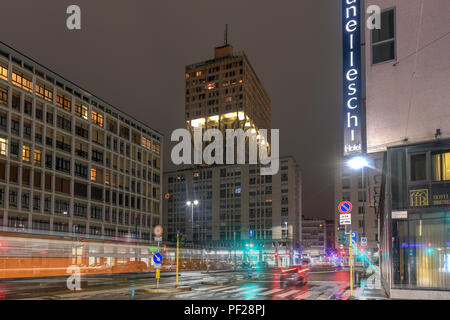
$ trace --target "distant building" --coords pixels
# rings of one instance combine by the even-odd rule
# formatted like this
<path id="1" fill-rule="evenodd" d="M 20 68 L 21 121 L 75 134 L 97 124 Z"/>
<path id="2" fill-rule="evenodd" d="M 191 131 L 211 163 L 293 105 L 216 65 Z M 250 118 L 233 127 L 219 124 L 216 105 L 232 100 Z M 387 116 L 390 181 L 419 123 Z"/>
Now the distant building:
<path id="1" fill-rule="evenodd" d="M 302 223 L 302 255 L 310 257 L 313 261 L 324 261 L 326 256 L 326 250 L 327 246 L 326 233 L 327 228 L 326 225 L 326 220 L 320 219 L 307 219 L 303 218 Z"/>
<path id="2" fill-rule="evenodd" d="M 326 243 L 327 253 L 334 252 L 336 248 L 335 241 L 336 228 L 335 221 L 333 220 L 326 220 Z"/>
<path id="3" fill-rule="evenodd" d="M 242 248 L 249 239 L 249 230 L 253 230 L 255 234 L 252 238 L 257 246 L 262 249 L 262 259 L 274 262 L 274 253 L 278 251 L 282 263 L 287 264 L 298 256 L 300 248 L 301 232 L 301 175 L 295 161 L 292 157 L 280 158 L 280 172 L 275 175 L 261 176 L 259 165 L 225 165 L 193 168 L 164 173 L 164 193 L 169 193 L 169 199 L 164 201 L 164 239 L 170 241 L 175 242 L 177 231 L 188 234 L 188 240 L 203 248 L 219 248 L 232 249 L 236 247 Z M 185 202 L 198 200 L 198 206 L 188 206 Z"/>
<path id="4" fill-rule="evenodd" d="M 261 129 L 271 129 L 271 109 L 270 100 L 244 52 L 234 53 L 232 45 L 226 44 L 223 46 L 215 48 L 215 55 L 213 59 L 186 66 L 185 79 L 186 83 L 185 104 L 185 116 L 187 128 L 192 130 L 196 127 L 206 129 L 215 128 L 220 130 L 225 137 L 225 129 L 242 129 L 246 130 L 253 129 L 257 132 Z"/>

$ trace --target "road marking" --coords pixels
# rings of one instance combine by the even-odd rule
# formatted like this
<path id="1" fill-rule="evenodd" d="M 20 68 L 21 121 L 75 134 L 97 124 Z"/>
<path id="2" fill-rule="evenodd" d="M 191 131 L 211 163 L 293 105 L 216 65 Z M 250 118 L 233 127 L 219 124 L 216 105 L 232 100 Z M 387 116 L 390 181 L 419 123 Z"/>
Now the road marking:
<path id="1" fill-rule="evenodd" d="M 257 289 L 253 289 L 248 291 L 241 292 L 240 294 L 245 294 L 243 295 L 248 294 L 253 292 L 257 292 L 259 291 L 267 289 L 265 288 L 255 288 Z"/>
<path id="2" fill-rule="evenodd" d="M 256 295 L 260 295 L 264 296 L 274 293 L 284 290 L 285 289 L 274 289 L 272 290 L 267 291 L 265 292 L 259 293 Z"/>
<path id="3" fill-rule="evenodd" d="M 283 298 L 291 295 L 295 293 L 298 293 L 298 290 L 292 290 L 290 291 L 289 291 L 285 293 L 277 295 L 277 297 L 279 297 Z"/>
<path id="4" fill-rule="evenodd" d="M 243 287 L 245 288 L 241 288 L 233 290 L 226 291 L 223 293 L 233 293 L 245 290 L 246 290 L 250 289 L 247 287 Z"/>
<path id="5" fill-rule="evenodd" d="M 308 296 L 309 298 L 310 293 L 308 292 L 302 292 L 302 293 L 294 298 L 294 299 L 298 300 L 296 299 L 300 299 L 302 300 L 307 298 Z"/>
<path id="6" fill-rule="evenodd" d="M 222 291 L 231 289 L 236 288 L 236 286 L 232 286 L 230 287 L 221 288 L 217 289 L 214 289 L 210 291 L 209 292 L 213 293 Z"/>

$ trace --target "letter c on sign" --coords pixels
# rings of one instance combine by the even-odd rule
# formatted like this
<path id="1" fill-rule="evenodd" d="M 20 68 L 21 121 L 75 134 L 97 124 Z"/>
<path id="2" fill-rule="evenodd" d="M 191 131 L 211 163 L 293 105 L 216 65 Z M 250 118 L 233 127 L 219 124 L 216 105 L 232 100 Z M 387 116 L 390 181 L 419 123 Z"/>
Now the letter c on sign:
<path id="1" fill-rule="evenodd" d="M 358 100 L 356 99 L 358 98 L 354 97 L 350 99 L 349 99 L 347 103 L 347 107 L 350 109 L 352 109 L 352 110 L 357 108 L 357 104 L 356 103 L 353 107 L 351 103 L 353 100 Z"/>

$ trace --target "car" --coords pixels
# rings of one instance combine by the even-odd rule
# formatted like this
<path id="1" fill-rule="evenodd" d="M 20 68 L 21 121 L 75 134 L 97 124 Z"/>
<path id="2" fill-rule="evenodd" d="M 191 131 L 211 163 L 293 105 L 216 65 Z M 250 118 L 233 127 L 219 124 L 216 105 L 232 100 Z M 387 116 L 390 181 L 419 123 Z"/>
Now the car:
<path id="1" fill-rule="evenodd" d="M 303 258 L 302 261 L 302 266 L 311 266 L 311 260 L 308 258 Z"/>
<path id="2" fill-rule="evenodd" d="M 290 285 L 291 284 L 300 285 L 302 286 L 306 284 L 308 280 L 308 277 L 310 269 L 309 267 L 301 266 L 292 266 L 294 267 L 286 268 L 281 268 L 280 271 L 280 286 L 282 287 L 286 287 Z"/>

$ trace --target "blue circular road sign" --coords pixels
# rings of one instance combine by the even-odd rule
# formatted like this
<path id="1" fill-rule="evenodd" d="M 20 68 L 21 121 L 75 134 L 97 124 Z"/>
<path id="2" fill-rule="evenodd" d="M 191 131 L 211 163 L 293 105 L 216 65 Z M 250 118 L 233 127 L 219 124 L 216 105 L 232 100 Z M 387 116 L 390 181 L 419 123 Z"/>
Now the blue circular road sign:
<path id="1" fill-rule="evenodd" d="M 163 258 L 161 254 L 160 253 L 156 253 L 153 255 L 153 259 L 154 263 L 159 264 L 162 262 Z"/>

